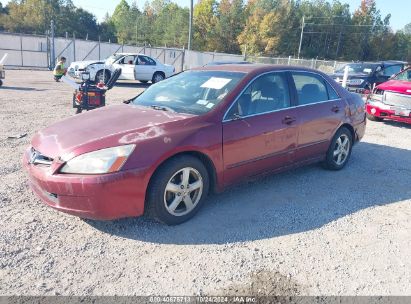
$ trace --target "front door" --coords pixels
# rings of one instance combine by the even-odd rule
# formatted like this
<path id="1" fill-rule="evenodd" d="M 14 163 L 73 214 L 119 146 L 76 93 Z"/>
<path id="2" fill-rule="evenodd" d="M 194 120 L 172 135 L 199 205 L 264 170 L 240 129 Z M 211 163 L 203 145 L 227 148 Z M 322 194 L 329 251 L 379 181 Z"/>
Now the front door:
<path id="1" fill-rule="evenodd" d="M 113 68 L 121 68 L 121 75 L 120 75 L 119 79 L 130 80 L 134 80 L 134 73 L 136 56 L 134 55 L 127 55 L 117 61 L 113 66 L 115 67 Z"/>
<path id="2" fill-rule="evenodd" d="M 151 58 L 147 56 L 141 55 L 139 55 L 137 59 L 137 60 L 134 72 L 134 76 L 136 80 L 141 80 L 148 81 L 152 80 L 153 74 L 155 73 L 156 69 L 156 62 Z"/>
<path id="3" fill-rule="evenodd" d="M 223 122 L 223 154 L 225 171 L 224 178 L 225 185 L 230 184 L 246 176 L 251 176 L 288 165 L 293 160 L 292 153 L 297 143 L 297 110 L 291 107 L 290 93 L 286 73 L 277 72 L 263 75 L 250 84 L 229 110 Z"/>
<path id="4" fill-rule="evenodd" d="M 296 155 L 296 160 L 301 161 L 318 158 L 325 156 L 332 138 L 344 119 L 347 105 L 338 95 L 328 82 L 322 77 L 316 74 L 301 72 L 292 72 L 292 78 L 294 82 L 297 93 L 297 114 L 300 119 L 298 141 L 298 147 Z"/>

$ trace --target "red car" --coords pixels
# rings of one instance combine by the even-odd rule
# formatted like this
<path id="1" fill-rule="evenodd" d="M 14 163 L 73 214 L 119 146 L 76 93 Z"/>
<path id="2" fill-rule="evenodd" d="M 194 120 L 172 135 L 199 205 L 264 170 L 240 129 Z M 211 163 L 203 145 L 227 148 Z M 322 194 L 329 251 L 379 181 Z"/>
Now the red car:
<path id="1" fill-rule="evenodd" d="M 376 87 L 366 100 L 366 108 L 367 116 L 370 120 L 377 121 L 381 121 L 385 119 L 408 123 L 411 124 L 411 68 L 408 68 L 395 76 L 390 80 Z"/>
<path id="2" fill-rule="evenodd" d="M 337 170 L 343 168 L 349 159 L 353 144 L 361 139 L 365 130 L 365 117 L 364 104 L 360 96 L 348 92 L 326 75 L 320 72 L 299 67 L 264 65 L 221 65 L 200 68 L 184 72 L 151 86 L 128 104 L 107 107 L 74 116 L 38 132 L 24 156 L 23 161 L 28 172 L 31 188 L 47 205 L 64 212 L 86 218 L 109 220 L 146 214 L 167 224 L 177 224 L 186 221 L 198 211 L 209 191 L 221 191 L 227 186 L 248 177 L 321 161 L 328 169 Z"/>

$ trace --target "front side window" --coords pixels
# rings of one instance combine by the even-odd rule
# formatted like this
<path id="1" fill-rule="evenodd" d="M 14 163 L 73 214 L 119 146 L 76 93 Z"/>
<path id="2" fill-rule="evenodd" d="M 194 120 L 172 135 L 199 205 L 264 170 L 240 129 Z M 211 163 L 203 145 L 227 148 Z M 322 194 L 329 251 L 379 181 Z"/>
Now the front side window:
<path id="1" fill-rule="evenodd" d="M 246 116 L 267 113 L 283 109 L 290 107 L 290 99 L 288 83 L 285 73 L 272 73 L 263 75 L 252 82 L 237 100 L 230 110 L 226 118 L 231 119 L 236 115 L 244 117 Z"/>
<path id="2" fill-rule="evenodd" d="M 323 79 L 319 76 L 313 74 L 301 73 L 291 73 L 294 81 L 298 96 L 298 105 L 305 105 L 330 100 L 328 96 L 327 88 Z M 331 98 L 332 99 L 336 98 Z"/>
<path id="3" fill-rule="evenodd" d="M 136 56 L 130 55 L 126 55 L 128 56 L 124 56 L 124 58 L 119 61 L 120 64 L 133 65 L 134 65 L 135 57 Z"/>
<path id="4" fill-rule="evenodd" d="M 238 72 L 214 71 L 186 71 L 166 79 L 151 86 L 133 100 L 132 104 L 164 109 L 182 113 L 189 113 L 199 115 L 208 112 L 217 106 L 236 86 L 245 74 Z"/>

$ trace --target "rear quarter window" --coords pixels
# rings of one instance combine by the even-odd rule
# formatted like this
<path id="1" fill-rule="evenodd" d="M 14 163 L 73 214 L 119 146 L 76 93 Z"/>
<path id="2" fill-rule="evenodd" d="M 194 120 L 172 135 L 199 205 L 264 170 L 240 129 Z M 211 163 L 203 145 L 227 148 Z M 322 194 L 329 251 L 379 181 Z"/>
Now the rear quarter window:
<path id="1" fill-rule="evenodd" d="M 324 81 L 321 76 L 315 74 L 307 73 L 291 73 L 294 81 L 298 96 L 298 105 L 305 105 L 329 100 L 327 88 Z"/>

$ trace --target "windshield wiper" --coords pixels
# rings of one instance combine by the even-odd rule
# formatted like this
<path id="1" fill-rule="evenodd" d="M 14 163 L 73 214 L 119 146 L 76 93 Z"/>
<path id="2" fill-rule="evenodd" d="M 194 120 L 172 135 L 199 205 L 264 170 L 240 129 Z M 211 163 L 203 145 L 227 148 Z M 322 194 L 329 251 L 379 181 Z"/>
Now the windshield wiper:
<path id="1" fill-rule="evenodd" d="M 175 112 L 172 108 L 166 106 L 158 105 L 152 105 L 150 106 L 152 109 L 164 111 Z"/>

